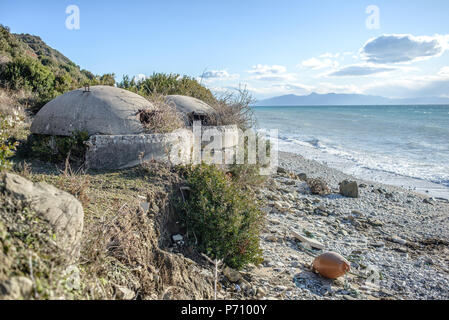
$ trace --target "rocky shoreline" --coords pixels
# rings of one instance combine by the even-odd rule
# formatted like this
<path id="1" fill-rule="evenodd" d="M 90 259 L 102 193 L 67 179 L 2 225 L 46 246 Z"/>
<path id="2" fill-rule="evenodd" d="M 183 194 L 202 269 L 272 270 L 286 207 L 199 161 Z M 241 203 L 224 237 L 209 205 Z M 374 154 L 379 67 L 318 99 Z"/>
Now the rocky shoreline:
<path id="1" fill-rule="evenodd" d="M 449 202 L 442 199 L 435 199 L 396 187 L 361 180 L 297 155 L 286 153 L 280 153 L 278 174 L 271 178 L 264 189 L 259 193 L 259 198 L 268 200 L 265 209 L 267 216 L 267 223 L 260 240 L 265 260 L 260 267 L 251 266 L 242 272 L 243 278 L 239 285 L 234 287 L 234 298 L 243 298 L 250 291 L 260 299 L 409 299 L 449 299 L 449 250 L 448 246 L 449 232 Z M 315 257 L 326 251 L 338 252 L 351 262 L 351 272 L 336 280 L 328 280 L 312 272 L 310 267 Z M 319 178 L 331 188 L 331 194 L 323 196 L 312 194 L 304 179 L 309 178 Z M 345 180 L 352 180 L 358 182 L 359 198 L 345 197 L 339 194 L 339 183 Z"/>

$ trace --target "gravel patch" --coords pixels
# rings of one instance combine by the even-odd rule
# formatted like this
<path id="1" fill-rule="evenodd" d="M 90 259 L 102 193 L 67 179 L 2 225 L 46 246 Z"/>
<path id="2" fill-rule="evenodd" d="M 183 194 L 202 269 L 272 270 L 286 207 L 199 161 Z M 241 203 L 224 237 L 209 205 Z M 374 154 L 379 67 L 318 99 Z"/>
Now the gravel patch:
<path id="1" fill-rule="evenodd" d="M 280 153 L 279 165 L 283 170 L 269 180 L 266 187 L 258 195 L 268 203 L 263 209 L 267 214 L 267 224 L 260 238 L 265 260 L 260 267 L 251 266 L 242 273 L 247 282 L 246 289 L 236 292 L 236 298 L 245 298 L 245 292 L 254 296 L 259 291 L 258 299 L 373 299 L 449 299 L 449 227 L 449 203 L 445 200 L 432 198 L 396 187 L 362 180 L 294 154 Z M 336 280 L 328 280 L 312 272 L 310 267 L 315 257 L 327 251 L 336 251 L 351 262 L 351 272 Z M 327 195 L 312 195 L 304 176 L 308 178 L 318 178 L 326 182 L 332 192 Z M 339 194 L 339 183 L 345 180 L 356 181 L 359 189 L 359 198 L 348 198 Z M 320 250 L 300 241 L 295 233 L 323 244 L 325 248 Z"/>

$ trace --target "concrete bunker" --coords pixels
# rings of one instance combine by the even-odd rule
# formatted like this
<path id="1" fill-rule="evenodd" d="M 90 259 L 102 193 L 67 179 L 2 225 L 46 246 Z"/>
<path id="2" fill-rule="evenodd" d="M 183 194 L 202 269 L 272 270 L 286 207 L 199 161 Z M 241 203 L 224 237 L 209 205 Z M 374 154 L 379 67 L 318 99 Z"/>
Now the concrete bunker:
<path id="1" fill-rule="evenodd" d="M 168 133 L 148 132 L 145 126 L 145 121 L 157 112 L 157 107 L 141 96 L 123 89 L 107 86 L 94 86 L 87 89 L 77 89 L 59 96 L 46 104 L 37 114 L 31 126 L 31 133 L 39 135 L 62 136 L 70 136 L 75 133 L 81 131 L 87 132 L 89 136 L 85 158 L 86 166 L 93 169 L 118 169 L 136 166 L 143 160 L 150 160 L 167 161 L 179 164 L 186 164 L 194 161 L 195 138 L 192 125 L 196 121 L 200 121 L 202 125 L 208 125 L 215 116 L 214 109 L 200 100 L 191 97 L 175 95 L 165 97 L 165 102 L 175 107 L 185 126 Z M 212 128 L 221 134 L 222 138 L 221 145 L 223 149 L 232 148 L 238 144 L 238 129 L 234 126 Z"/>
<path id="2" fill-rule="evenodd" d="M 165 98 L 167 103 L 175 106 L 178 111 L 181 115 L 184 122 L 186 126 L 192 126 L 195 121 L 200 121 L 202 125 L 210 125 L 216 116 L 215 110 L 210 106 L 204 102 L 198 99 L 186 96 L 178 95 L 170 95 Z"/>

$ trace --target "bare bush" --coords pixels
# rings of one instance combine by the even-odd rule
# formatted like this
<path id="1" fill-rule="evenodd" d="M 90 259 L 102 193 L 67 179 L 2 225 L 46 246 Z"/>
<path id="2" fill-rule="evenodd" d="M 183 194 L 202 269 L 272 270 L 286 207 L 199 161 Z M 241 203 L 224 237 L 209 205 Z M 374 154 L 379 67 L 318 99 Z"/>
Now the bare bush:
<path id="1" fill-rule="evenodd" d="M 148 132 L 153 133 L 169 133 L 183 127 L 183 123 L 179 114 L 176 108 L 171 104 L 166 103 L 163 96 L 154 94 L 148 99 L 155 107 L 155 109 L 139 110 L 139 114 L 140 120 L 143 125 Z"/>
<path id="2" fill-rule="evenodd" d="M 66 159 L 65 164 L 65 168 L 61 172 L 60 178 L 57 183 L 57 186 L 62 189 L 75 196 L 81 203 L 85 208 L 90 202 L 90 198 L 88 195 L 90 183 L 90 176 L 86 175 L 82 167 L 79 168 L 75 171 L 72 170 L 69 160 L 70 158 L 70 152 Z"/>
<path id="3" fill-rule="evenodd" d="M 228 91 L 217 98 L 217 102 L 211 104 L 216 113 L 212 122 L 217 125 L 237 125 L 240 129 L 245 130 L 254 126 L 255 122 L 253 111 L 250 106 L 256 101 L 251 95 L 247 88 L 240 86 L 237 91 Z"/>

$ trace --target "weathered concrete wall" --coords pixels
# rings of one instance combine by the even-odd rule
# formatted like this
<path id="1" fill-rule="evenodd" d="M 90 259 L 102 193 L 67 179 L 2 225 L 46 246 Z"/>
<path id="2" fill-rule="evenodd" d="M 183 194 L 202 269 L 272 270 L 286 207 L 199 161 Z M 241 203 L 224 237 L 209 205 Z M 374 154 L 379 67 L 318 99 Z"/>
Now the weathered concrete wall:
<path id="1" fill-rule="evenodd" d="M 185 129 L 181 129 L 169 134 L 150 134 L 128 135 L 92 135 L 87 143 L 88 149 L 86 156 L 86 163 L 89 168 L 96 169 L 118 169 L 136 166 L 140 163 L 140 156 L 144 160 L 150 160 L 165 161 L 175 164 L 186 164 L 194 162 L 199 163 L 198 157 L 207 162 L 212 160 L 197 150 L 204 150 L 205 146 L 216 146 L 223 151 L 231 149 L 238 145 L 238 129 L 234 126 L 225 126 L 221 127 L 199 127 L 201 133 L 196 132 L 194 128 Z M 218 144 L 213 143 L 218 137 Z M 199 137 L 204 141 L 198 141 Z M 195 140 L 195 133 L 197 137 Z"/>
<path id="2" fill-rule="evenodd" d="M 142 159 L 146 161 L 153 159 L 159 161 L 169 161 L 175 164 L 189 163 L 193 144 L 193 135 L 190 130 L 182 129 L 169 134 L 152 134 L 130 135 L 92 135 L 87 143 L 88 149 L 86 156 L 86 164 L 89 168 L 96 169 L 119 169 L 131 167 L 138 165 Z"/>

